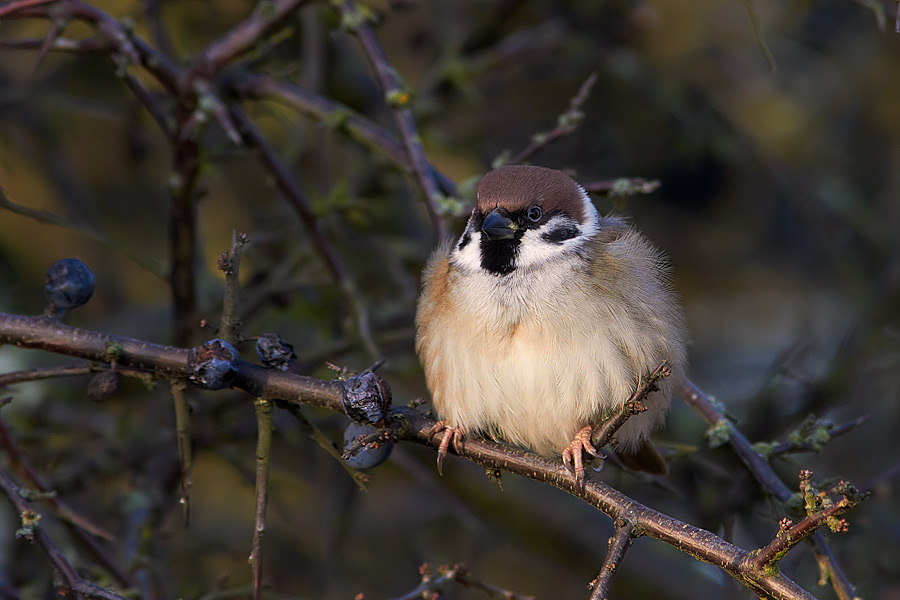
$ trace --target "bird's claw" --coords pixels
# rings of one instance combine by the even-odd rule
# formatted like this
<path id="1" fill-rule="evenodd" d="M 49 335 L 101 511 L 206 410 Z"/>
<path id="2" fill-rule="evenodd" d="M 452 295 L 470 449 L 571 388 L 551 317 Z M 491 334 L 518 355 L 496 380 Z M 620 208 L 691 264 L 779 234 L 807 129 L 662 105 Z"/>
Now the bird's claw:
<path id="1" fill-rule="evenodd" d="M 437 463 L 438 474 L 442 475 L 442 465 L 452 442 L 453 449 L 458 455 L 461 451 L 463 446 L 463 441 L 464 435 L 462 430 L 451 425 L 449 421 L 441 420 L 434 424 L 430 430 L 428 435 L 433 436 L 442 432 L 441 440 L 438 448 Z"/>
<path id="2" fill-rule="evenodd" d="M 571 443 L 562 451 L 562 460 L 565 468 L 574 474 L 576 485 L 581 486 L 584 481 L 584 470 L 582 453 L 586 452 L 590 455 L 596 458 L 602 459 L 607 458 L 595 448 L 591 441 L 591 436 L 593 432 L 593 426 L 589 425 L 582 428 L 574 437 Z"/>

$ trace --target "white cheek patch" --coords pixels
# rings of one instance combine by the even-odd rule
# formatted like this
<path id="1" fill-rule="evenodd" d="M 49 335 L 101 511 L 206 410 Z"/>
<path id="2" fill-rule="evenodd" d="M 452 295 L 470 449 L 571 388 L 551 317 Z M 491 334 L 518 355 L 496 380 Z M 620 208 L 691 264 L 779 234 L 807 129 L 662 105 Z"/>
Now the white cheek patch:
<path id="1" fill-rule="evenodd" d="M 457 266 L 465 269 L 476 270 L 481 270 L 481 259 L 480 246 L 481 232 L 473 229 L 471 217 L 463 234 L 457 242 L 451 254 L 452 262 Z M 468 237 L 469 238 L 467 243 L 460 250 L 460 244 Z"/>

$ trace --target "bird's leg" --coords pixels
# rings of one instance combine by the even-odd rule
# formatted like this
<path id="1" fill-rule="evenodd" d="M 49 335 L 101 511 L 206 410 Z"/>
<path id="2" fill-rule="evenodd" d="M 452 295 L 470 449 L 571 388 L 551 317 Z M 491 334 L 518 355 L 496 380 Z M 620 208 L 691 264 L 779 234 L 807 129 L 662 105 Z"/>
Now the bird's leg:
<path id="1" fill-rule="evenodd" d="M 452 441 L 454 451 L 459 454 L 463 446 L 464 433 L 461 429 L 451 425 L 449 421 L 442 420 L 435 423 L 429 431 L 429 435 L 433 436 L 443 431 L 443 434 L 438 448 L 437 467 L 439 474 L 442 475 L 442 464 Z"/>
<path id="2" fill-rule="evenodd" d="M 592 456 L 598 458 L 606 458 L 594 446 L 591 441 L 592 434 L 594 429 L 593 425 L 587 425 L 580 430 L 574 437 L 571 443 L 562 451 L 562 459 L 565 467 L 574 474 L 576 485 L 582 485 L 584 480 L 584 470 L 582 457 L 582 453 L 586 452 Z"/>

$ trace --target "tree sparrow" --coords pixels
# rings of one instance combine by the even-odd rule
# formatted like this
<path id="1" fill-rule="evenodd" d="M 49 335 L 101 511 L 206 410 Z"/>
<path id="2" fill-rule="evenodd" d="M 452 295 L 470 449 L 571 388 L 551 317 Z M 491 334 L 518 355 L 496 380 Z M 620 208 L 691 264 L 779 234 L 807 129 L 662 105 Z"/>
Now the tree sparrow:
<path id="1" fill-rule="evenodd" d="M 686 356 L 682 310 L 669 284 L 667 260 L 645 238 L 617 217 L 600 217 L 584 190 L 563 172 L 535 166 L 507 166 L 485 174 L 477 189 L 477 204 L 460 239 L 454 245 L 442 244 L 432 255 L 423 273 L 423 287 L 416 311 L 417 348 L 437 413 L 442 420 L 435 431 L 444 430 L 438 461 L 439 471 L 451 439 L 456 449 L 465 433 L 478 432 L 549 456 L 562 454 L 567 467 L 573 458 L 576 481 L 583 479 L 582 450 L 598 456 L 590 441 L 592 426 L 618 412 L 646 375 L 665 359 L 673 371 L 644 402 L 647 411 L 629 418 L 617 432 L 614 447 L 618 453 L 635 456 L 645 470 L 665 473 L 665 463 L 646 438 L 663 421 L 674 389 L 683 373 Z"/>

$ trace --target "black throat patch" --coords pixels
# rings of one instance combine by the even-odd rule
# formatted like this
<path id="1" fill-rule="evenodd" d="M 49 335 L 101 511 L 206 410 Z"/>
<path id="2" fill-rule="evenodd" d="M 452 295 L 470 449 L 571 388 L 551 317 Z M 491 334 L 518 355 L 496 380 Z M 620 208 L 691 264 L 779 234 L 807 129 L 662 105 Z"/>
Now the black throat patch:
<path id="1" fill-rule="evenodd" d="M 512 272 L 515 268 L 515 262 L 522 242 L 517 238 L 498 240 L 490 240 L 482 236 L 480 243 L 481 267 L 487 271 L 495 275 L 506 275 Z"/>

